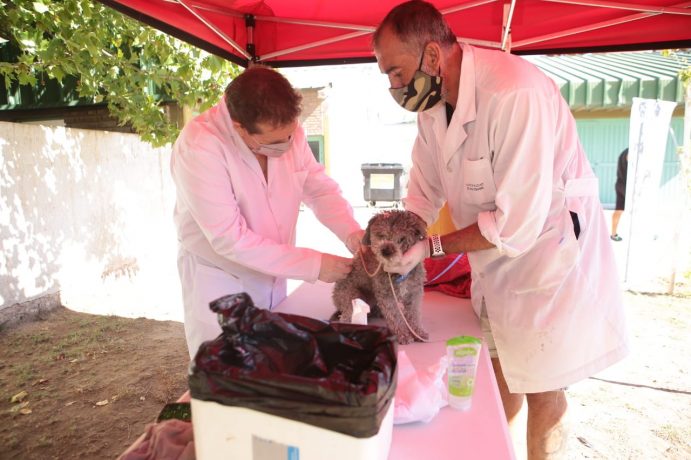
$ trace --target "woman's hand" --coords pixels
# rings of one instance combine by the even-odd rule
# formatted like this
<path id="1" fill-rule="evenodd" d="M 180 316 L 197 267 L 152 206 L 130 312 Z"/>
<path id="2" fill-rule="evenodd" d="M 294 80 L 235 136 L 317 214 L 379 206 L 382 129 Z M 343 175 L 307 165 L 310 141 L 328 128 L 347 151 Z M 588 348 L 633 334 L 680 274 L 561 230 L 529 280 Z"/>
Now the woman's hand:
<path id="1" fill-rule="evenodd" d="M 365 231 L 361 229 L 351 233 L 347 238 L 345 242 L 346 248 L 352 253 L 350 254 L 355 254 L 360 248 L 362 244 L 362 238 L 364 237 Z"/>
<path id="2" fill-rule="evenodd" d="M 324 282 L 331 283 L 345 278 L 349 274 L 352 269 L 353 259 L 351 258 L 346 258 L 330 254 L 323 253 L 321 257 L 321 264 L 318 279 Z"/>

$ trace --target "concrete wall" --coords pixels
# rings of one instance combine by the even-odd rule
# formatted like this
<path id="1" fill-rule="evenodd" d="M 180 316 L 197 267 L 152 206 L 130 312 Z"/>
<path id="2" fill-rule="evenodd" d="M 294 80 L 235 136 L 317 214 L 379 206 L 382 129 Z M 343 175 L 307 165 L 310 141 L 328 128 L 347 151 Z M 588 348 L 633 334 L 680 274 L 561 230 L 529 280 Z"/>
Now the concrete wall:
<path id="1" fill-rule="evenodd" d="M 174 188 L 169 173 L 170 148 L 153 149 L 135 135 L 68 128 L 0 122 L 0 310 L 19 304 L 26 304 L 59 293 L 62 304 L 74 310 L 130 316 L 144 316 L 161 319 L 181 319 L 180 292 L 176 269 L 176 239 L 172 219 Z"/>

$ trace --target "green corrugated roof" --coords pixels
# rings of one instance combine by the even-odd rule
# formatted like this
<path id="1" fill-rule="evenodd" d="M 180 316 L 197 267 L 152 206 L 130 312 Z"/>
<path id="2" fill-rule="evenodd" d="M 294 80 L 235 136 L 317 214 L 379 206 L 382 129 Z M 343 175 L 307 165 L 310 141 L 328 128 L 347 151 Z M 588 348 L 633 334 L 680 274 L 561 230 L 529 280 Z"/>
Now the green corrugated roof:
<path id="1" fill-rule="evenodd" d="M 600 53 L 576 55 L 546 56 L 522 56 L 540 68 L 557 83 L 563 96 L 569 103 L 572 110 L 602 110 L 623 109 L 631 106 L 633 97 L 665 100 L 680 103 L 684 100 L 683 86 L 678 74 L 679 70 L 691 65 L 691 52 L 678 52 L 673 56 L 667 57 L 658 52 L 621 52 L 619 53 Z"/>

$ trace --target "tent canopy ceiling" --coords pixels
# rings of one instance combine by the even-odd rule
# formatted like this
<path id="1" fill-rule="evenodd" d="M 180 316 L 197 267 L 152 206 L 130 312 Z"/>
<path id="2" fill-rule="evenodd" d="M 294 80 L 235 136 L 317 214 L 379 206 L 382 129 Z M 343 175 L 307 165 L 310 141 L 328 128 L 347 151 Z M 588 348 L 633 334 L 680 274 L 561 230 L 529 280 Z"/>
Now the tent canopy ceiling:
<path id="1" fill-rule="evenodd" d="M 104 4 L 179 38 L 244 66 L 252 60 L 278 67 L 285 66 L 372 61 L 371 36 L 376 26 L 399 0 L 301 0 L 99 0 Z M 691 1 L 665 0 L 630 0 L 626 3 L 596 0 L 434 0 L 433 4 L 441 11 L 461 41 L 481 46 L 507 50 L 517 54 L 579 53 L 593 51 L 634 50 L 691 47 Z"/>

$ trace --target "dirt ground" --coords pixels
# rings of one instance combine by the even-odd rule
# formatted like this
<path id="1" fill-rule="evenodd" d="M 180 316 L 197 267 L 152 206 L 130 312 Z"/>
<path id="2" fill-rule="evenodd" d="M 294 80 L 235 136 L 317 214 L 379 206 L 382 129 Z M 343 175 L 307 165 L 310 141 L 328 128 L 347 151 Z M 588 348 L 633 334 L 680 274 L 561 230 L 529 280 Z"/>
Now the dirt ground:
<path id="1" fill-rule="evenodd" d="M 146 424 L 154 420 L 165 403 L 176 400 L 186 389 L 187 356 L 182 325 L 178 323 L 89 315 L 60 308 L 36 320 L 0 330 L 0 415 L 0 459 L 96 459 L 117 458 L 143 431 Z M 691 380 L 689 367 L 691 352 L 691 287 L 682 284 L 676 297 L 626 292 L 633 349 L 630 358 L 603 373 L 573 386 L 568 391 L 572 424 L 568 458 L 624 459 L 691 458 Z"/>
<path id="2" fill-rule="evenodd" d="M 89 315 L 60 308 L 35 321 L 0 331 L 0 411 L 3 420 L 0 426 L 0 459 L 114 459 L 128 447 L 144 430 L 146 424 L 154 421 L 164 404 L 175 400 L 185 391 L 188 358 L 182 323 Z M 22 392 L 26 392 L 25 398 L 15 397 Z M 22 401 L 11 402 L 13 397 Z"/>

